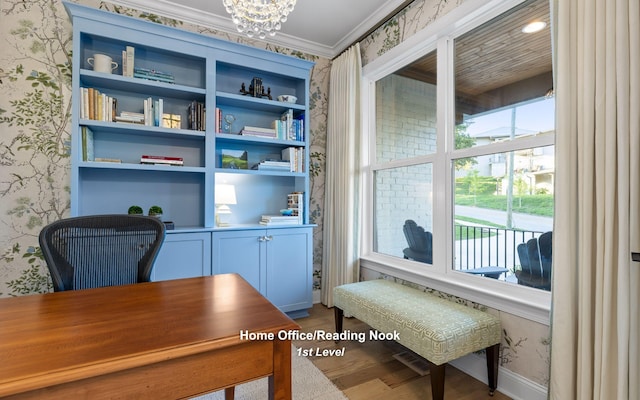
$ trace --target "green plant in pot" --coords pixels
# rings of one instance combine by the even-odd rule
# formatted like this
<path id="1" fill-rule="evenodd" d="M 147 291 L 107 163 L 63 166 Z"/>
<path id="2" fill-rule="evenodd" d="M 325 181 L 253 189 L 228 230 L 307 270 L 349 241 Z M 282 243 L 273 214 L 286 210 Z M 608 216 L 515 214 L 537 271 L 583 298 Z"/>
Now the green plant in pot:
<path id="1" fill-rule="evenodd" d="M 128 212 L 129 215 L 135 214 L 142 215 L 143 213 L 143 209 L 139 206 L 135 205 L 131 205 L 133 206 L 129 207 Z"/>
<path id="2" fill-rule="evenodd" d="M 158 218 L 161 218 L 163 213 L 163 211 L 161 207 L 156 205 L 149 207 L 148 215 L 150 216 L 154 216 Z"/>

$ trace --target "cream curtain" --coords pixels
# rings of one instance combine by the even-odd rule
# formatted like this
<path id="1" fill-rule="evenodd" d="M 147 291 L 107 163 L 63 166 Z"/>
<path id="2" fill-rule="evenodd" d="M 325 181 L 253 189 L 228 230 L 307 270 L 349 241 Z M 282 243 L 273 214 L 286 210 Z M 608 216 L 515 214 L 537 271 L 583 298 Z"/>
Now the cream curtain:
<path id="1" fill-rule="evenodd" d="M 630 251 L 640 251 L 640 22 L 639 0 L 552 0 L 556 35 L 555 43 L 557 120 L 556 127 L 556 204 L 554 242 L 550 400 L 589 399 L 612 400 L 640 399 L 640 372 L 638 358 L 640 335 L 639 308 L 640 264 L 631 261 Z"/>
<path id="2" fill-rule="evenodd" d="M 321 300 L 323 304 L 333 307 L 333 288 L 339 285 L 353 282 L 357 279 L 359 266 L 360 188 L 359 180 L 360 168 L 360 100 L 361 58 L 359 44 L 355 44 L 334 60 L 331 69 L 328 108 L 328 117 L 326 155 L 325 201 L 324 206 L 322 282 Z"/>

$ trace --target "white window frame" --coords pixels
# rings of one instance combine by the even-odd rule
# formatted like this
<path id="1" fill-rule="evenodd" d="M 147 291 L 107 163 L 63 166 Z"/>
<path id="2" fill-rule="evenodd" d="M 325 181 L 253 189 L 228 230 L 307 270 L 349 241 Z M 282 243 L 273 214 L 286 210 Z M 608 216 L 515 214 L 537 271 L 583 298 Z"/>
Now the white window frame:
<path id="1" fill-rule="evenodd" d="M 538 139 L 520 139 L 491 147 L 490 152 L 483 146 L 452 151 L 454 135 L 446 136 L 445 132 L 453 131 L 455 107 L 453 95 L 455 82 L 453 77 L 454 39 L 525 1 L 521 0 L 468 0 L 450 12 L 364 67 L 362 84 L 363 170 L 363 188 L 364 192 L 361 263 L 362 267 L 410 281 L 534 321 L 548 325 L 552 293 L 515 284 L 480 277 L 453 270 L 453 242 L 447 238 L 453 238 L 453 200 L 451 159 L 509 151 L 531 142 L 531 147 L 555 144 L 551 134 L 542 142 Z M 413 158 L 375 164 L 376 122 L 376 82 L 424 56 L 437 49 L 437 153 Z M 433 264 L 427 264 L 373 252 L 374 208 L 374 174 L 376 170 L 428 162 L 433 164 L 433 210 L 445 210 L 433 213 Z"/>

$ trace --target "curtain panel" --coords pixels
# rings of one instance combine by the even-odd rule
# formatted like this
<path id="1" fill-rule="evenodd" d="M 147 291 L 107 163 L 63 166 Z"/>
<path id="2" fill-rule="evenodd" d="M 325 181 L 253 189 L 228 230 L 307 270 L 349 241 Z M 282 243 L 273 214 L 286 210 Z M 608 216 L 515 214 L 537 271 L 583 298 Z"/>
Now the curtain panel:
<path id="1" fill-rule="evenodd" d="M 640 399 L 640 372 L 638 358 L 640 335 L 639 309 L 640 264 L 631 261 L 630 251 L 640 251 L 640 13 L 638 0 L 553 0 L 555 35 L 554 39 L 556 111 L 556 196 L 553 282 L 550 399 L 620 399 Z"/>
<path id="2" fill-rule="evenodd" d="M 323 227 L 323 252 L 321 302 L 329 307 L 333 307 L 333 287 L 356 281 L 359 273 L 359 253 L 361 204 L 360 197 L 360 140 L 361 136 L 360 121 L 361 116 L 360 103 L 360 88 L 362 72 L 360 46 L 356 43 L 335 59 L 331 67 L 329 93 L 326 150 L 326 164 L 324 218 Z"/>

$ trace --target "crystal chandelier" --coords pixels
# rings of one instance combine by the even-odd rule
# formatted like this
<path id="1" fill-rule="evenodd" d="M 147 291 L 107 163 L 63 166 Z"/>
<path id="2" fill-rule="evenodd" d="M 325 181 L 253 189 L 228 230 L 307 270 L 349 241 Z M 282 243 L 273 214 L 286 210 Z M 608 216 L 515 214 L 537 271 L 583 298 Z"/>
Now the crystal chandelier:
<path id="1" fill-rule="evenodd" d="M 249 37 L 257 36 L 261 39 L 265 38 L 267 34 L 274 36 L 276 32 L 281 29 L 281 23 L 287 21 L 287 16 L 294 8 L 297 0 L 223 0 L 226 11 L 231 14 L 232 20 L 239 32 L 244 33 Z"/>

